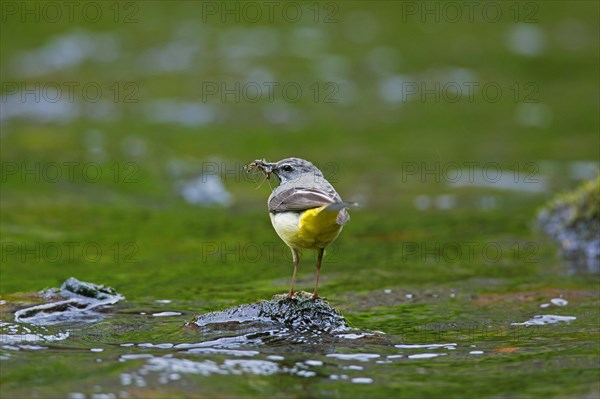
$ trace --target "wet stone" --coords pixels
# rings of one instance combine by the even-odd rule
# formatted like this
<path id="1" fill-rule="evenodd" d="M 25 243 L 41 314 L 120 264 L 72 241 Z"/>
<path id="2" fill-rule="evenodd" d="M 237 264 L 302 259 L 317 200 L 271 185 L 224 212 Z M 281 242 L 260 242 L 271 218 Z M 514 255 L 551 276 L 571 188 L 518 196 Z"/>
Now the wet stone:
<path id="1" fill-rule="evenodd" d="M 119 295 L 114 288 L 86 282 L 83 282 L 71 277 L 62 284 L 59 292 L 58 293 L 64 296 L 70 296 L 74 294 L 90 298 L 102 300 L 112 298 Z"/>
<path id="2" fill-rule="evenodd" d="M 116 292 L 113 288 L 86 282 L 83 282 L 71 277 L 64 282 L 59 289 L 53 288 L 39 293 L 49 302 L 42 304 L 25 308 L 15 312 L 15 321 L 36 324 L 52 324 L 64 322 L 77 321 L 91 322 L 97 320 L 102 317 L 97 311 L 102 307 L 113 304 L 125 298 Z"/>
<path id="3" fill-rule="evenodd" d="M 313 300 L 308 293 L 302 292 L 292 299 L 285 296 L 276 296 L 269 300 L 261 301 L 256 303 L 240 305 L 220 311 L 212 312 L 199 316 L 195 322 L 191 323 L 198 327 L 202 327 L 210 329 L 221 329 L 236 328 L 242 323 L 246 323 L 258 330 L 262 329 L 285 328 L 295 332 L 306 331 L 334 333 L 347 330 L 349 327 L 341 313 L 325 300 L 321 299 Z"/>
<path id="4" fill-rule="evenodd" d="M 570 262 L 576 272 L 585 272 L 598 273 L 600 267 L 600 175 L 596 178 L 585 182 L 575 190 L 557 196 L 541 209 L 537 216 L 537 227 L 544 232 L 559 245 L 561 256 Z"/>

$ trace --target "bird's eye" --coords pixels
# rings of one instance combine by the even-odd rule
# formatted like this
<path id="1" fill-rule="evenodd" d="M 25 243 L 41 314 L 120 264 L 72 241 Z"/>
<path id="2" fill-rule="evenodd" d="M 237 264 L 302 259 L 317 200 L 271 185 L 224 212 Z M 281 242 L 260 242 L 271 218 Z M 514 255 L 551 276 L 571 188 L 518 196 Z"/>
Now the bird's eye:
<path id="1" fill-rule="evenodd" d="M 284 165 L 282 168 L 283 170 L 287 172 L 291 172 L 293 169 L 293 167 L 289 165 Z"/>

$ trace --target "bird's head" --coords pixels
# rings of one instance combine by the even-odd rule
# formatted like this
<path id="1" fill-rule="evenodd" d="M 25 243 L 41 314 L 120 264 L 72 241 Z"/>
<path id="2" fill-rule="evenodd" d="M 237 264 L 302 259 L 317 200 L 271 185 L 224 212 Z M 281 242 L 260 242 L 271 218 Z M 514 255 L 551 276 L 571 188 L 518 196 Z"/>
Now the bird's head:
<path id="1" fill-rule="evenodd" d="M 322 178 L 323 176 L 321 171 L 309 161 L 299 158 L 287 158 L 271 164 L 271 172 L 278 176 L 282 184 L 294 180 L 307 173 L 313 176 Z"/>
<path id="2" fill-rule="evenodd" d="M 274 163 L 271 163 L 264 160 L 257 160 L 245 166 L 245 170 L 250 171 L 257 169 L 261 170 L 269 179 L 272 173 L 277 176 L 282 184 L 296 179 L 308 173 L 318 179 L 323 179 L 323 175 L 321 171 L 309 161 L 300 158 L 290 157 Z"/>

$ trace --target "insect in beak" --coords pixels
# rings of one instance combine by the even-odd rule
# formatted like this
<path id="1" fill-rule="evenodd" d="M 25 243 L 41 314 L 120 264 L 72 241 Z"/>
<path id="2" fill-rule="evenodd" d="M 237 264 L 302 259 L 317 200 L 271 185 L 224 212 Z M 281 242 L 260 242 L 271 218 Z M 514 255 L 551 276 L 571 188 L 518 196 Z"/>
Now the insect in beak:
<path id="1" fill-rule="evenodd" d="M 250 172 L 256 169 L 258 169 L 262 171 L 265 175 L 267 179 L 270 179 L 270 177 L 273 172 L 273 168 L 274 164 L 272 163 L 267 162 L 264 160 L 256 160 L 244 166 L 244 168 L 246 172 Z"/>

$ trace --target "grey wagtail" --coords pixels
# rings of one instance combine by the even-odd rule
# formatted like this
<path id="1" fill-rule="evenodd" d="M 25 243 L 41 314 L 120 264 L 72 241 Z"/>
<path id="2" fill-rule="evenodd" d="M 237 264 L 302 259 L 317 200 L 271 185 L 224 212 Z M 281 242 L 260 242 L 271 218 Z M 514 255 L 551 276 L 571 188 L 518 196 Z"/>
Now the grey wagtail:
<path id="1" fill-rule="evenodd" d="M 355 204 L 343 201 L 332 185 L 325 179 L 321 171 L 310 162 L 299 158 L 287 158 L 274 163 L 270 163 L 263 160 L 256 160 L 245 167 L 247 171 L 259 168 L 269 179 L 272 173 L 280 179 L 280 185 L 274 189 L 268 199 L 268 208 L 272 225 L 279 236 L 291 250 L 293 259 L 294 269 L 290 290 L 288 295 L 291 299 L 294 294 L 294 286 L 299 260 L 299 249 L 316 249 L 318 254 L 316 265 L 316 276 L 315 287 L 312 298 L 318 299 L 318 286 L 320 270 L 325 248 L 334 241 L 350 218 L 347 208 Z"/>

